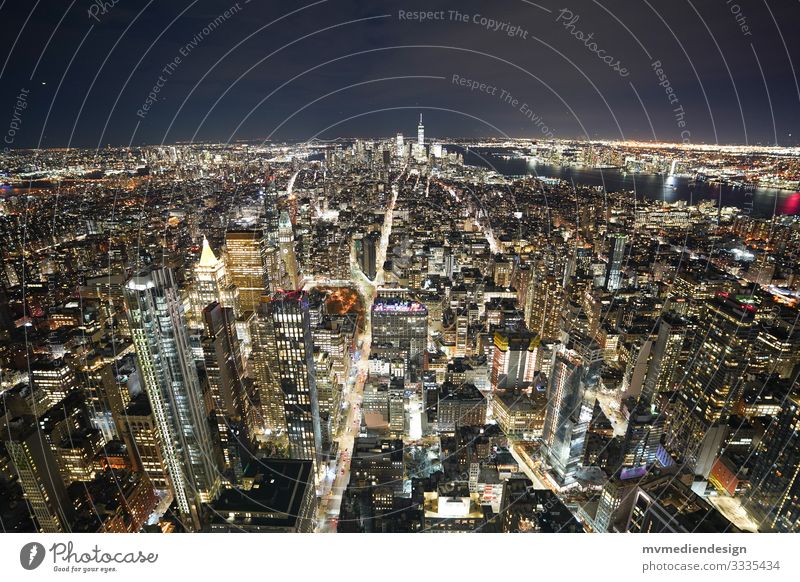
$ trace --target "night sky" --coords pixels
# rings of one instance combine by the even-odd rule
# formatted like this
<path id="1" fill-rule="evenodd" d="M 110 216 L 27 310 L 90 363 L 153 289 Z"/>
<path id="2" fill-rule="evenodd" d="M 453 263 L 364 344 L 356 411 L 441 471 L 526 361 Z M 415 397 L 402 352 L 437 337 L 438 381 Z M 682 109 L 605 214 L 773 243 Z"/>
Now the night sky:
<path id="1" fill-rule="evenodd" d="M 537 0 L 405 0 L 119 0 L 0 0 L 0 24 L 2 31 L 0 125 L 17 124 L 13 147 L 90 147 L 203 141 L 332 139 L 336 137 L 414 135 L 419 114 L 424 114 L 427 137 L 468 137 L 593 138 L 796 145 L 800 136 L 800 91 L 794 67 L 800 66 L 799 0 Z M 414 21 L 408 12 L 437 11 L 438 20 Z M 473 90 L 452 81 L 454 75 L 486 86 Z M 24 95 L 25 109 L 18 108 L 18 95 Z M 497 31 L 489 28 L 488 18 L 498 22 Z"/>

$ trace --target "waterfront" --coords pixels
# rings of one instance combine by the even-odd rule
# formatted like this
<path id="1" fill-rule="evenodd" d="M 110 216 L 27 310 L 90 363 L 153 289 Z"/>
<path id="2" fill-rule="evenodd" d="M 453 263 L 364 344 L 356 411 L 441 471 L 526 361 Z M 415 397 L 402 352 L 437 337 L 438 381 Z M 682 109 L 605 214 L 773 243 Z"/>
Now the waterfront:
<path id="1" fill-rule="evenodd" d="M 637 196 L 671 203 L 681 200 L 694 204 L 702 200 L 713 199 L 725 206 L 745 207 L 746 202 L 752 201 L 752 215 L 762 217 L 777 215 L 800 215 L 800 192 L 767 188 L 749 188 L 703 182 L 694 182 L 688 178 L 649 174 L 625 173 L 618 169 L 600 169 L 542 164 L 519 157 L 508 157 L 508 150 L 481 148 L 466 150 L 458 146 L 447 146 L 464 154 L 465 164 L 490 168 L 505 176 L 530 175 L 546 178 L 557 178 L 579 185 L 604 187 L 607 192 L 634 191 Z"/>

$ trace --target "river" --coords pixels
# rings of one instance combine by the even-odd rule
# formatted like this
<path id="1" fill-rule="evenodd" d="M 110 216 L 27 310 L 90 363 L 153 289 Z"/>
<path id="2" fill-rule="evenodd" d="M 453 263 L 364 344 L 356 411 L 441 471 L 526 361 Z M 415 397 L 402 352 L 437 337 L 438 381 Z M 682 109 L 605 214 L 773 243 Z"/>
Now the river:
<path id="1" fill-rule="evenodd" d="M 458 151 L 464 155 L 464 164 L 489 168 L 507 176 L 532 175 L 548 178 L 559 178 L 577 185 L 603 186 L 607 192 L 634 191 L 638 196 L 670 202 L 682 200 L 691 204 L 707 199 L 721 200 L 722 206 L 744 207 L 746 202 L 752 202 L 752 216 L 769 217 L 775 215 L 800 215 L 800 192 L 768 188 L 747 189 L 740 187 L 703 182 L 697 183 L 687 178 L 650 174 L 623 173 L 620 169 L 599 169 L 541 164 L 521 158 L 508 158 L 509 150 L 482 148 L 466 150 L 460 146 L 448 145 L 448 150 Z"/>

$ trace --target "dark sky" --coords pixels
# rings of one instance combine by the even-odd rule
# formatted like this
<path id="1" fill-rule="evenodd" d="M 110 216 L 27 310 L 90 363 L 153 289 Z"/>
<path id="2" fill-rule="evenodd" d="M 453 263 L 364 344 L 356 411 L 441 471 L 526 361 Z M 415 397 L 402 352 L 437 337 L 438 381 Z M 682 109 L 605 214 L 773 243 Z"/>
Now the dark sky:
<path id="1" fill-rule="evenodd" d="M 95 0 L 0 0 L 1 68 L 0 133 L 17 120 L 12 147 L 76 147 L 249 139 L 299 139 L 414 134 L 419 113 L 423 113 L 428 137 L 487 136 L 540 137 L 548 131 L 558 138 L 617 138 L 714 143 L 797 144 L 800 133 L 800 91 L 794 66 L 800 66 L 799 0 L 460 0 L 249 0 L 136 0 Z M 443 10 L 444 19 L 419 23 L 400 18 L 400 11 Z M 498 88 L 494 95 L 453 84 L 453 74 Z M 519 28 L 516 36 L 481 25 L 480 16 Z M 160 82 L 158 99 L 144 112 L 149 93 Z M 21 91 L 27 97 L 25 110 L 14 109 Z M 468 22 L 451 19 L 450 9 L 466 15 Z M 666 81 L 654 72 L 653 61 L 660 61 Z M 517 103 L 503 102 L 500 91 L 507 90 Z M 178 56 L 181 60 L 167 74 L 162 71 Z M 618 62 L 616 71 L 599 57 Z M 673 103 L 668 102 L 667 86 L 674 92 Z"/>

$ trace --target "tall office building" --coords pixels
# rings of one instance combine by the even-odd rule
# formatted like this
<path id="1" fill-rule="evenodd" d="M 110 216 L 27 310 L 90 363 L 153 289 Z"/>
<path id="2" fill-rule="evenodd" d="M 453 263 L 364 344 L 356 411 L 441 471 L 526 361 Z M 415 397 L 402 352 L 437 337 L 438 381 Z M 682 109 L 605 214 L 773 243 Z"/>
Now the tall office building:
<path id="1" fill-rule="evenodd" d="M 418 302 L 396 298 L 386 297 L 376 299 L 371 309 L 371 326 L 373 347 L 389 347 L 401 350 L 404 354 L 409 378 L 414 382 L 424 369 L 427 345 L 428 311 L 426 307 Z"/>
<path id="2" fill-rule="evenodd" d="M 218 478 L 215 462 L 215 450 L 202 388 L 192 356 L 187 333 L 185 317 L 177 286 L 170 269 L 151 266 L 132 277 L 125 286 L 125 296 L 131 333 L 136 353 L 140 377 L 150 401 L 157 424 L 162 455 L 178 507 L 182 515 L 191 519 L 195 527 L 200 527 L 200 504 L 210 501 L 217 492 Z"/>
<path id="3" fill-rule="evenodd" d="M 631 505 L 627 521 L 624 527 L 620 526 L 620 530 L 635 533 L 739 533 L 740 530 L 712 505 L 698 495 L 677 475 L 673 472 L 642 480 L 636 479 L 637 486 L 633 492 L 625 495 L 624 506 Z"/>
<path id="4" fill-rule="evenodd" d="M 271 298 L 266 295 L 261 298 L 250 328 L 252 342 L 251 367 L 250 376 L 253 382 L 255 402 L 247 401 L 243 403 L 250 410 L 245 412 L 248 426 L 252 436 L 270 437 L 276 434 L 282 434 L 286 429 L 286 423 L 283 394 L 281 389 L 277 347 L 275 336 L 275 325 L 272 317 Z"/>
<path id="5" fill-rule="evenodd" d="M 271 294 L 279 289 L 291 287 L 292 283 L 289 278 L 286 265 L 282 257 L 280 243 L 281 215 L 278 205 L 278 193 L 272 176 L 269 185 L 264 195 L 264 212 L 262 226 L 266 243 L 263 250 L 267 284 L 266 293 Z"/>
<path id="6" fill-rule="evenodd" d="M 621 287 L 622 279 L 622 272 L 625 255 L 627 236 L 622 234 L 614 234 L 609 237 L 609 247 L 605 286 L 608 291 L 616 291 Z"/>
<path id="7" fill-rule="evenodd" d="M 339 386 L 336 382 L 332 359 L 328 353 L 315 348 L 314 355 L 314 373 L 319 405 L 323 448 L 323 452 L 330 450 L 337 427 L 340 420 L 341 391 Z"/>
<path id="8" fill-rule="evenodd" d="M 623 446 L 623 466 L 633 468 L 645 466 L 651 466 L 656 462 L 656 457 L 664 430 L 663 416 L 637 406 L 630 415 Z"/>
<path id="9" fill-rule="evenodd" d="M 398 133 L 396 137 L 396 156 L 401 159 L 405 157 L 405 151 L 404 138 L 402 133 Z"/>
<path id="10" fill-rule="evenodd" d="M 417 130 L 417 144 L 421 149 L 424 145 L 424 127 L 422 118 L 422 114 L 420 114 L 420 118 Z"/>
<path id="11" fill-rule="evenodd" d="M 492 260 L 492 275 L 495 286 L 502 288 L 506 288 L 511 287 L 512 277 L 516 269 L 516 261 L 512 258 L 508 256 L 500 254 L 496 254 Z"/>
<path id="12" fill-rule="evenodd" d="M 231 283 L 239 289 L 239 303 L 241 311 L 253 311 L 257 306 L 261 295 L 268 292 L 269 288 L 267 261 L 269 249 L 268 241 L 260 229 L 246 229 L 242 230 L 227 230 L 226 235 L 226 259 L 228 274 Z"/>
<path id="13" fill-rule="evenodd" d="M 292 289 L 296 290 L 300 288 L 300 274 L 296 254 L 293 226 L 287 212 L 281 212 L 279 223 L 279 238 L 280 254 L 284 264 Z"/>
<path id="14" fill-rule="evenodd" d="M 708 302 L 702 312 L 691 351 L 694 357 L 690 365 L 682 391 L 693 405 L 694 409 L 708 422 L 726 421 L 733 406 L 738 400 L 743 388 L 743 378 L 757 332 L 755 321 L 755 308 L 748 297 L 734 297 L 721 293 L 715 299 Z"/>
<path id="15" fill-rule="evenodd" d="M 35 390 L 41 394 L 44 408 L 48 408 L 63 400 L 66 396 L 78 388 L 78 384 L 75 372 L 69 364 L 63 359 L 41 360 L 31 365 L 30 370 L 30 380 Z"/>
<path id="16" fill-rule="evenodd" d="M 655 398 L 659 393 L 669 391 L 681 380 L 684 371 L 680 364 L 683 352 L 687 329 L 687 322 L 676 315 L 667 313 L 660 318 L 658 334 L 655 344 L 652 349 L 650 362 L 640 398 L 641 403 L 643 408 L 648 409 L 652 407 Z"/>
<path id="17" fill-rule="evenodd" d="M 158 425 L 148 398 L 145 393 L 139 393 L 133 397 L 124 412 L 124 426 L 121 437 L 126 446 L 132 467 L 134 471 L 147 474 L 155 489 L 166 491 L 170 489 L 170 483 L 166 462 L 162 455 L 164 451 L 160 439 Z"/>
<path id="18" fill-rule="evenodd" d="M 721 293 L 706 302 L 701 311 L 690 352 L 692 356 L 678 394 L 671 404 L 669 412 L 670 421 L 665 442 L 667 450 L 697 474 L 707 477 L 727 431 L 727 422 L 744 389 L 744 378 L 757 332 L 754 306 L 749 298 Z"/>
<path id="19" fill-rule="evenodd" d="M 240 366 L 239 343 L 235 326 L 234 311 L 215 302 L 206 306 L 203 312 L 204 331 L 202 341 L 205 370 L 213 402 L 218 436 L 220 441 L 225 473 L 229 479 L 240 472 L 239 455 L 239 435 L 242 418 L 242 401 L 246 396 L 243 392 L 243 371 Z"/>
<path id="20" fill-rule="evenodd" d="M 278 243 L 280 214 L 278 206 L 278 193 L 273 178 L 266 190 L 263 194 L 264 201 L 264 210 L 263 229 L 266 236 L 269 241 L 274 243 Z"/>
<path id="21" fill-rule="evenodd" d="M 490 380 L 493 390 L 529 388 L 534 379 L 537 369 L 540 340 L 538 336 L 525 330 L 497 330 L 494 335 L 494 348 Z"/>
<path id="22" fill-rule="evenodd" d="M 322 446 L 319 403 L 314 374 L 313 345 L 310 324 L 309 303 L 307 295 L 304 291 L 277 292 L 272 298 L 270 305 L 274 326 L 275 342 L 277 348 L 279 380 L 284 400 L 284 408 L 291 458 L 317 461 L 317 467 L 321 459 Z"/>
<path id="23" fill-rule="evenodd" d="M 658 393 L 668 390 L 676 379 L 682 372 L 678 365 L 682 352 L 687 323 L 676 316 L 668 314 L 662 316 L 656 341 L 651 351 L 646 375 L 638 401 L 630 416 L 623 445 L 623 467 L 632 468 L 654 465 L 664 431 L 665 418 L 663 412 L 656 410 L 655 404 Z"/>
<path id="24" fill-rule="evenodd" d="M 236 288 L 229 283 L 227 273 L 224 262 L 216 257 L 206 238 L 204 236 L 200 260 L 194 267 L 194 280 L 190 295 L 192 307 L 192 319 L 198 328 L 202 326 L 203 317 L 202 313 L 206 306 L 212 303 L 218 303 L 224 307 L 236 308 L 236 301 L 237 297 Z"/>
<path id="25" fill-rule="evenodd" d="M 10 420 L 7 426 L 0 432 L 15 472 L 40 531 L 46 533 L 71 532 L 71 521 L 74 516 L 73 507 L 60 473 L 58 464 L 50 443 L 44 438 L 34 416 L 22 416 Z"/>
<path id="26" fill-rule="evenodd" d="M 591 416 L 591 407 L 585 400 L 586 391 L 595 388 L 599 381 L 602 362 L 602 351 L 594 341 L 575 335 L 555 356 L 548 389 L 548 398 L 543 435 L 547 459 L 556 480 L 561 486 L 571 485 L 575 480 L 576 472 L 582 460 L 585 446 L 585 436 Z"/>
<path id="27" fill-rule="evenodd" d="M 405 407 L 405 385 L 402 378 L 391 378 L 389 386 L 389 429 L 392 434 L 402 437 L 405 433 L 406 427 L 405 418 L 406 420 Z"/>
<path id="28" fill-rule="evenodd" d="M 754 453 L 753 469 L 750 479 L 751 487 L 744 505 L 745 509 L 754 517 L 762 531 L 800 532 L 800 385 L 796 384 L 793 391 L 783 404 L 781 412 L 771 420 L 763 437 Z"/>
<path id="29" fill-rule="evenodd" d="M 13 329 L 14 325 L 10 308 L 8 296 L 6 290 L 5 283 L 2 278 L 2 274 L 4 270 L 4 263 L 2 255 L 0 255 L 0 337 Z"/>
<path id="30" fill-rule="evenodd" d="M 376 276 L 378 267 L 376 260 L 381 237 L 379 233 L 372 232 L 355 241 L 357 257 L 362 271 L 370 280 L 374 280 Z"/>
<path id="31" fill-rule="evenodd" d="M 557 277 L 543 273 L 538 267 L 531 281 L 527 288 L 524 307 L 525 323 L 529 330 L 538 334 L 543 339 L 552 341 L 560 337 L 560 318 L 566 299 L 565 293 L 562 283 Z"/>
<path id="32" fill-rule="evenodd" d="M 452 353 L 453 357 L 460 358 L 467 356 L 469 335 L 469 317 L 466 310 L 463 310 L 459 310 L 455 317 L 455 321 L 454 325 L 455 329 L 455 345 Z"/>
<path id="33" fill-rule="evenodd" d="M 780 307 L 779 313 L 765 321 L 761 322 L 756 345 L 752 353 L 752 368 L 756 370 L 778 375 L 786 380 L 793 377 L 794 371 L 800 362 L 800 328 L 797 324 L 797 312 Z"/>

